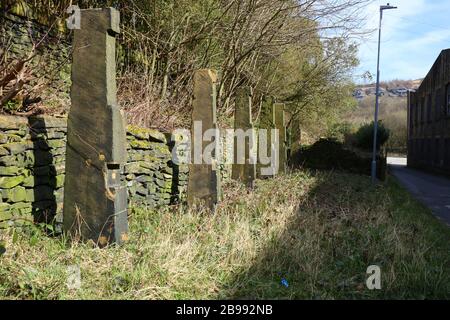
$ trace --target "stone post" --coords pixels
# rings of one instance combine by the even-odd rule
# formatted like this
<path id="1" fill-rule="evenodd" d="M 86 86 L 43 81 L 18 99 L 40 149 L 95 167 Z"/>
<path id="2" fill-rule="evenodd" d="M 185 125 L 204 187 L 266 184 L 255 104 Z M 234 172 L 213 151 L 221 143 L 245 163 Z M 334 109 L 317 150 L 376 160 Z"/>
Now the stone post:
<path id="1" fill-rule="evenodd" d="M 278 173 L 285 173 L 286 171 L 287 152 L 286 147 L 286 138 L 285 113 L 285 103 L 275 103 L 273 107 L 274 109 L 275 121 L 275 128 L 278 129 L 279 135 L 279 168 Z"/>
<path id="2" fill-rule="evenodd" d="M 235 112 L 234 127 L 235 131 L 234 144 L 234 159 L 232 169 L 232 179 L 241 181 L 248 187 L 253 188 L 256 175 L 256 162 L 254 158 L 256 149 L 256 139 L 252 119 L 252 95 L 251 88 L 239 88 L 237 92 L 235 104 Z"/>
<path id="3" fill-rule="evenodd" d="M 292 128 L 292 123 L 293 117 L 291 112 L 286 108 L 285 107 L 285 111 L 286 139 L 286 149 L 287 165 L 290 166 L 292 153 L 293 142 L 292 135 L 293 135 Z"/>
<path id="4" fill-rule="evenodd" d="M 288 110 L 285 110 L 286 135 L 287 162 L 289 166 L 293 165 L 293 160 L 292 158 L 297 151 L 300 147 L 301 133 L 300 126 L 300 122 L 297 115 Z"/>
<path id="5" fill-rule="evenodd" d="M 217 76 L 214 71 L 207 69 L 203 69 L 195 72 L 194 77 L 193 103 L 191 135 L 192 145 L 191 149 L 192 153 L 189 169 L 188 192 L 188 205 L 192 206 L 196 203 L 200 203 L 213 210 L 220 198 L 221 191 L 220 184 L 220 175 L 216 157 L 220 149 L 220 142 L 217 125 L 216 114 L 216 88 Z M 216 137 L 209 137 L 211 141 L 207 141 L 204 136 L 207 131 L 211 132 L 210 129 L 215 130 Z M 208 161 L 207 157 L 211 157 L 211 161 Z"/>
<path id="6" fill-rule="evenodd" d="M 299 116 L 297 116 L 291 119 L 291 135 L 292 151 L 296 148 L 300 147 L 301 143 L 301 130 L 300 121 L 297 117 Z"/>
<path id="7" fill-rule="evenodd" d="M 125 121 L 116 101 L 115 37 L 119 32 L 120 13 L 113 8 L 81 10 L 81 28 L 74 31 L 71 98 L 72 105 L 68 118 L 68 124 L 63 218 L 65 231 L 84 240 L 94 240 L 100 247 L 112 243 L 121 243 L 128 238 L 127 209 L 127 191 L 123 176 L 123 166 L 126 161 L 126 136 Z"/>
<path id="8" fill-rule="evenodd" d="M 258 130 L 258 152 L 257 173 L 257 177 L 261 179 L 271 177 L 274 175 L 264 175 L 261 170 L 270 166 L 270 164 L 264 164 L 261 158 L 261 152 L 265 153 L 267 157 L 272 157 L 272 148 L 271 144 L 272 140 L 272 129 L 275 129 L 275 118 L 273 104 L 273 97 L 264 97 L 262 103 L 259 123 Z M 265 130 L 267 140 L 265 146 L 261 140 L 261 131 Z M 266 150 L 260 150 L 264 148 Z"/>

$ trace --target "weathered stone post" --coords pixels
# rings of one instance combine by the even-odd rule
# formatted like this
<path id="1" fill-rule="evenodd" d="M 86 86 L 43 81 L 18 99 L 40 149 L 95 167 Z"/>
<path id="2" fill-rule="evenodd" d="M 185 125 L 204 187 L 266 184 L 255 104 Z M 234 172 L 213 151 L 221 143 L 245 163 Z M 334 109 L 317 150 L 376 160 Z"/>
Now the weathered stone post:
<path id="1" fill-rule="evenodd" d="M 214 71 L 207 69 L 203 69 L 195 72 L 194 77 L 193 103 L 191 135 L 192 143 L 191 152 L 192 150 L 191 163 L 189 167 L 188 194 L 188 205 L 192 206 L 196 203 L 200 203 L 213 210 L 220 198 L 221 190 L 219 169 L 216 160 L 216 156 L 219 151 L 219 136 L 213 137 L 208 137 L 208 142 L 204 133 L 215 130 L 216 135 L 218 132 L 216 114 L 216 88 L 217 76 Z"/>
<path id="2" fill-rule="evenodd" d="M 287 162 L 289 166 L 293 165 L 293 160 L 292 158 L 300 146 L 301 134 L 300 126 L 300 122 L 298 118 L 298 115 L 288 110 L 285 110 L 286 135 L 286 146 Z"/>
<path id="3" fill-rule="evenodd" d="M 275 117 L 272 97 L 264 97 L 262 103 L 259 123 L 258 130 L 258 152 L 257 173 L 257 177 L 261 179 L 271 177 L 274 175 L 272 174 L 263 174 L 263 169 L 268 167 L 271 165 L 264 163 L 260 153 L 265 153 L 267 157 L 272 157 L 272 130 L 275 129 Z M 261 139 L 261 133 L 266 132 L 266 140 L 264 143 Z"/>
<path id="4" fill-rule="evenodd" d="M 287 165 L 290 166 L 291 157 L 292 153 L 292 147 L 293 143 L 292 136 L 292 123 L 293 117 L 292 112 L 290 112 L 286 107 L 285 112 L 285 118 L 286 130 L 285 128 L 286 136 L 286 149 Z"/>
<path id="5" fill-rule="evenodd" d="M 286 147 L 286 137 L 285 114 L 285 103 L 275 103 L 273 107 L 274 108 L 275 122 L 275 128 L 278 129 L 279 137 L 279 168 L 278 173 L 285 173 L 286 171 L 287 152 Z"/>
<path id="6" fill-rule="evenodd" d="M 91 239 L 102 246 L 112 243 L 121 243 L 127 239 L 128 228 L 127 219 L 127 192 L 123 177 L 123 166 L 126 161 L 126 136 L 125 121 L 116 101 L 115 37 L 119 32 L 120 13 L 111 7 L 106 9 L 95 9 L 81 10 L 81 28 L 74 31 L 71 98 L 72 104 L 68 119 L 68 130 L 66 160 L 66 172 L 64 194 L 64 231 L 87 240 Z"/>
<path id="7" fill-rule="evenodd" d="M 256 177 L 256 162 L 254 157 L 256 138 L 252 121 L 252 95 L 251 88 L 240 88 L 237 92 L 235 104 L 235 112 L 234 127 L 235 131 L 234 144 L 234 159 L 232 169 L 232 179 L 241 181 L 248 187 L 252 188 Z"/>
<path id="8" fill-rule="evenodd" d="M 301 130 L 300 121 L 298 117 L 298 114 L 291 119 L 290 124 L 290 142 L 291 140 L 290 153 L 289 164 L 290 166 L 294 166 L 298 164 L 299 159 L 300 155 L 301 143 Z"/>
<path id="9" fill-rule="evenodd" d="M 301 130 L 300 121 L 298 118 L 298 116 L 293 116 L 295 117 L 291 119 L 291 136 L 292 148 L 294 149 L 299 147 L 301 143 Z"/>

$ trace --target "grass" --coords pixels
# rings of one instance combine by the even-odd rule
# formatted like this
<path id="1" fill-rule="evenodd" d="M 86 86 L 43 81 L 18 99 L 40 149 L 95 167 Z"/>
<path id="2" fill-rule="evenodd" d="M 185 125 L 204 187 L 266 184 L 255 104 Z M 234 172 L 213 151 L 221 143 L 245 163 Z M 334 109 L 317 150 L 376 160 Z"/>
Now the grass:
<path id="1" fill-rule="evenodd" d="M 0 298 L 15 299 L 213 299 L 217 298 L 360 299 L 433 299 L 450 297 L 450 230 L 438 222 L 427 209 L 414 200 L 391 178 L 383 185 L 372 188 L 368 177 L 342 173 L 299 171 L 292 174 L 258 182 L 255 192 L 248 192 L 236 182 L 225 186 L 225 198 L 214 215 L 198 210 L 189 210 L 179 207 L 156 211 L 139 208 L 132 209 L 130 219 L 130 241 L 124 246 L 99 249 L 88 243 L 70 243 L 67 239 L 47 237 L 37 228 L 24 232 L 3 232 L 0 237 L 6 250 L 0 258 Z M 366 270 L 369 265 L 379 265 L 382 270 L 382 290 L 372 292 L 365 287 Z M 81 268 L 81 288 L 75 291 L 67 288 L 67 267 L 76 264 Z M 289 281 L 289 288 L 279 284 L 282 279 Z"/>

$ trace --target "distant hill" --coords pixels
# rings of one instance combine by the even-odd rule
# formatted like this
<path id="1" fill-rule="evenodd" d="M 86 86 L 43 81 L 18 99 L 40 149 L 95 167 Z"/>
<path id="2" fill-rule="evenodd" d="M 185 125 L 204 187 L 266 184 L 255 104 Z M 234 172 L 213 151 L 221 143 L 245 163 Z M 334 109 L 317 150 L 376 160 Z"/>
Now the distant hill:
<path id="1" fill-rule="evenodd" d="M 419 79 L 415 80 L 394 80 L 387 82 L 380 82 L 380 92 L 381 96 L 400 97 L 406 97 L 408 90 L 416 90 L 420 85 L 423 79 Z M 361 85 L 357 86 L 353 94 L 356 99 L 361 100 L 366 97 L 371 96 L 376 94 L 376 85 L 377 84 L 373 83 L 368 85 Z"/>
<path id="2" fill-rule="evenodd" d="M 381 82 L 380 85 L 388 90 L 393 88 L 404 87 L 408 89 L 415 90 L 419 87 L 423 79 L 411 80 L 400 80 L 396 79 L 398 80 L 394 80 L 387 82 Z"/>

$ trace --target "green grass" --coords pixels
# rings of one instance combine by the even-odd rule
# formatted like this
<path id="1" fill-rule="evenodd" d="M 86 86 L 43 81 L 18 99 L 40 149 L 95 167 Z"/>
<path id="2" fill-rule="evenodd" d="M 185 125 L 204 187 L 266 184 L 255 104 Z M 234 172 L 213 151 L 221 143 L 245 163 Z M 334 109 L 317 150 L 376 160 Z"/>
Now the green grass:
<path id="1" fill-rule="evenodd" d="M 226 298 L 371 299 L 450 298 L 450 230 L 438 222 L 430 212 L 413 199 L 391 178 L 386 184 L 372 188 L 368 177 L 341 173 L 296 172 L 273 180 L 258 181 L 255 192 L 248 192 L 235 182 L 225 186 L 225 198 L 214 215 L 198 210 L 187 210 L 181 207 L 155 211 L 138 208 L 131 209 L 130 224 L 130 240 L 125 246 L 99 249 L 89 244 L 71 243 L 65 239 L 47 237 L 37 228 L 24 233 L 3 232 L 0 236 L 6 251 L 0 258 L 0 298 L 21 299 L 202 299 Z M 372 292 L 365 287 L 366 270 L 369 265 L 379 265 L 382 270 L 382 290 Z M 67 268 L 71 265 L 78 265 L 81 270 L 81 289 L 69 290 L 66 285 Z M 284 278 L 290 283 L 288 289 L 279 283 Z"/>

